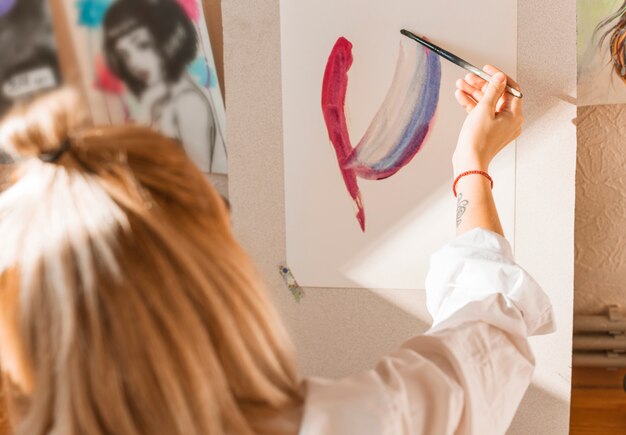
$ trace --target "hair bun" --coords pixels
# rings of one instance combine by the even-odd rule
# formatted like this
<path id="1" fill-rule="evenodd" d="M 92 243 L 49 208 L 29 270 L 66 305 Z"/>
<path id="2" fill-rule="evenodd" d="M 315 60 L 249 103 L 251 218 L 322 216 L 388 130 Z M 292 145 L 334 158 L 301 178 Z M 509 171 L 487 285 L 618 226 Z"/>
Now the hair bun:
<path id="1" fill-rule="evenodd" d="M 29 103 L 16 105 L 0 122 L 0 150 L 17 160 L 28 157 L 34 157 L 44 154 L 49 154 L 59 149 L 72 133 L 78 128 L 84 126 L 87 120 L 81 99 L 75 90 L 64 88 L 43 95 Z"/>

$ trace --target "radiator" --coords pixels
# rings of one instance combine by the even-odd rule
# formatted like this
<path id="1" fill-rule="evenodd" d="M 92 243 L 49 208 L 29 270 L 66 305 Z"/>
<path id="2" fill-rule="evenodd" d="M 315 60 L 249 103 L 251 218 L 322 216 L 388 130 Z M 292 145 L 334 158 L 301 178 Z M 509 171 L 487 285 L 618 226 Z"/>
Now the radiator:
<path id="1" fill-rule="evenodd" d="M 574 316 L 573 359 L 573 365 L 579 367 L 591 367 L 622 368 L 626 367 L 626 319 L 620 312 L 620 306 L 614 305 L 609 307 L 607 316 Z"/>

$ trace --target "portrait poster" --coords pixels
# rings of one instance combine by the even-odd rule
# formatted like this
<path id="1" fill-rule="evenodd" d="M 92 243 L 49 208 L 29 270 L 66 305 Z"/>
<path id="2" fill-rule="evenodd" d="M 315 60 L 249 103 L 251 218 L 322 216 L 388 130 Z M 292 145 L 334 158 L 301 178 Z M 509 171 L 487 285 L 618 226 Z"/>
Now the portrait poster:
<path id="1" fill-rule="evenodd" d="M 626 103 L 626 0 L 577 0 L 577 48 L 578 70 L 578 106 Z"/>
<path id="2" fill-rule="evenodd" d="M 94 119 L 99 123 L 119 124 L 132 122 L 151 126 L 167 136 L 178 140 L 199 169 L 205 173 L 228 173 L 225 125 L 225 112 L 201 0 L 80 0 L 68 1 L 66 7 L 79 60 L 81 72 Z"/>
<path id="3" fill-rule="evenodd" d="M 37 94 L 59 86 L 61 82 L 61 77 L 49 5 L 46 0 L 0 0 L 0 115 L 4 114 L 15 102 L 27 99 Z"/>
<path id="4" fill-rule="evenodd" d="M 479 66 L 493 64 L 515 78 L 517 67 L 517 2 L 513 0 L 478 0 L 473 2 L 410 0 L 387 1 L 321 0 L 314 2 L 280 1 L 281 28 L 287 263 L 300 285 L 307 287 L 399 289 L 423 289 L 431 253 L 454 237 L 457 202 L 452 193 L 452 156 L 466 112 L 454 99 L 455 81 L 468 73 L 399 33 L 403 28 L 422 36 Z M 514 238 L 515 173 L 515 145 L 511 144 L 494 162 L 489 170 L 495 182 L 494 193 L 506 235 Z"/>

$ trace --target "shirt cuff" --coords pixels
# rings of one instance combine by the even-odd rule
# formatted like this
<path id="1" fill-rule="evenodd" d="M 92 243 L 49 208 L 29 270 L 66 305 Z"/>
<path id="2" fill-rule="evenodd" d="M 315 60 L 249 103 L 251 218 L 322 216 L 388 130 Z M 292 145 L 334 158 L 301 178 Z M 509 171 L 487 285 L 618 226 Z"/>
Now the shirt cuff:
<path id="1" fill-rule="evenodd" d="M 551 304 L 548 297 L 537 283 L 524 269 L 515 263 L 511 247 L 507 240 L 499 235 L 481 228 L 477 228 L 460 236 L 431 256 L 430 270 L 426 279 L 427 307 L 434 320 L 432 330 L 457 324 L 475 321 L 481 321 L 506 329 L 515 329 L 514 333 L 520 333 L 518 326 L 523 326 L 521 333 L 527 336 L 545 334 L 555 331 L 554 317 Z M 523 325 L 512 325 L 519 316 L 518 311 L 523 319 Z M 500 303 L 493 304 L 494 296 Z"/>

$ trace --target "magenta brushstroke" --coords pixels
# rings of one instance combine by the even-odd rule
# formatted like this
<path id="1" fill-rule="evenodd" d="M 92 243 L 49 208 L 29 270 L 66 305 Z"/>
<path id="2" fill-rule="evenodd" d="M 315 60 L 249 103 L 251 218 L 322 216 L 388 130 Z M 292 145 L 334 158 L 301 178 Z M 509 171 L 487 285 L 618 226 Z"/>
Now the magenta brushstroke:
<path id="1" fill-rule="evenodd" d="M 362 231 L 365 231 L 365 212 L 358 184 L 357 177 L 373 180 L 380 180 L 392 176 L 409 163 L 422 147 L 431 129 L 438 104 L 441 75 L 441 67 L 439 57 L 424 47 L 410 45 L 410 50 L 419 50 L 423 52 L 406 52 L 402 46 L 394 80 L 385 101 L 379 110 L 359 144 L 353 148 L 349 135 L 345 112 L 345 104 L 348 82 L 348 73 L 353 62 L 352 45 L 346 38 L 341 37 L 337 41 L 328 59 L 324 76 L 322 90 L 322 109 L 330 140 L 334 147 L 340 169 L 347 189 L 357 208 L 356 216 Z M 420 63 L 419 54 L 425 59 Z"/>

